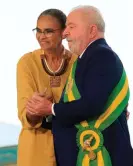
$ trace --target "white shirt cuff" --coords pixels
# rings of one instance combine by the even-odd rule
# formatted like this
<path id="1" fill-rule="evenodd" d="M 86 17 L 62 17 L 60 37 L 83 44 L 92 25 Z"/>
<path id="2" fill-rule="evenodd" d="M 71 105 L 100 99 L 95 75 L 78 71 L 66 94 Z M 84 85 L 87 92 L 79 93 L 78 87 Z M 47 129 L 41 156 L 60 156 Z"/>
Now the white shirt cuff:
<path id="1" fill-rule="evenodd" d="M 52 104 L 52 109 L 51 107 L 52 113 L 55 117 L 54 107 L 54 104 Z"/>

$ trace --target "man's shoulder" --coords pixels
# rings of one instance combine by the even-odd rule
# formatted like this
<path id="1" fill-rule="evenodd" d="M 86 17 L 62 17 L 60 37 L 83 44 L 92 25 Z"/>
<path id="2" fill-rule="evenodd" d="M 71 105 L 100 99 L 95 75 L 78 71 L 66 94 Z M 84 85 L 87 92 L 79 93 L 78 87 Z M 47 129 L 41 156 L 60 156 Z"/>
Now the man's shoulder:
<path id="1" fill-rule="evenodd" d="M 84 64 L 82 65 L 86 66 L 84 65 L 88 66 L 87 69 L 92 68 L 99 69 L 99 68 L 104 71 L 107 71 L 107 68 L 109 72 L 111 71 L 113 72 L 119 69 L 120 70 L 122 71 L 123 69 L 123 64 L 118 55 L 114 52 L 112 48 L 106 44 L 98 44 L 94 46 L 93 47 L 92 49 L 89 49 L 89 46 L 87 52 L 86 50 L 84 57 L 83 55 L 83 60 Z"/>
<path id="2" fill-rule="evenodd" d="M 114 53 L 113 49 L 108 45 L 106 44 L 98 44 L 98 45 L 94 47 L 93 52 L 94 53 Z"/>
<path id="3" fill-rule="evenodd" d="M 109 62 L 114 62 L 119 61 L 120 63 L 120 59 L 118 55 L 109 45 L 105 44 L 100 44 L 96 46 L 94 50 L 93 48 L 92 54 L 92 58 L 97 58 L 105 60 L 107 63 L 108 61 L 107 60 L 111 61 Z"/>

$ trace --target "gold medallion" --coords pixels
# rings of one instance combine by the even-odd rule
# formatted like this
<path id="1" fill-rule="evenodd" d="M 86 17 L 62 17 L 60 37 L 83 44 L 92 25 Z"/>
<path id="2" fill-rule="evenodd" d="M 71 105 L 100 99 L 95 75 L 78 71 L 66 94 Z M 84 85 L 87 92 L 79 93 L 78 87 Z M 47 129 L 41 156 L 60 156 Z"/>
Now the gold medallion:
<path id="1" fill-rule="evenodd" d="M 50 76 L 50 87 L 60 87 L 61 83 L 61 77 L 59 76 Z"/>
<path id="2" fill-rule="evenodd" d="M 95 155 L 94 151 L 90 151 L 88 155 L 88 156 L 90 159 L 91 160 L 95 160 L 96 158 L 96 153 Z"/>

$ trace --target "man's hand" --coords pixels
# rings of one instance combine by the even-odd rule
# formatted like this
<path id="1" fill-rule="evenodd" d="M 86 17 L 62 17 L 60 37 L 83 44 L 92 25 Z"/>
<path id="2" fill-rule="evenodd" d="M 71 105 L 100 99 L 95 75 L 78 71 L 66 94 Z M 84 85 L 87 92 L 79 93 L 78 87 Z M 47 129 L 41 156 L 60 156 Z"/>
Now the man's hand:
<path id="1" fill-rule="evenodd" d="M 29 123 L 33 126 L 34 126 L 42 120 L 42 116 L 38 116 L 34 113 L 30 112 L 31 111 L 26 110 L 26 116 Z"/>
<path id="2" fill-rule="evenodd" d="M 28 101 L 26 106 L 27 112 L 28 114 L 28 112 L 34 114 L 38 116 L 44 116 L 51 115 L 52 113 L 52 109 L 51 111 L 52 106 L 52 102 L 47 99 L 46 98 L 41 96 L 40 94 L 36 93 L 35 93 L 32 98 Z"/>
<path id="3" fill-rule="evenodd" d="M 128 121 L 130 114 L 130 112 L 128 111 L 126 111 L 126 118 Z"/>

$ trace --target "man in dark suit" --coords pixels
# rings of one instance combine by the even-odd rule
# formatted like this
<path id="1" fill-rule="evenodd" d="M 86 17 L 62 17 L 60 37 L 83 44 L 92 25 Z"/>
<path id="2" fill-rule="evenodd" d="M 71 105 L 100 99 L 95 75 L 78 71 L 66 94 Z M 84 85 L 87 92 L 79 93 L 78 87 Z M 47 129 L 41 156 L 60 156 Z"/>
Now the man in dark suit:
<path id="1" fill-rule="evenodd" d="M 89 6 L 80 6 L 71 11 L 67 18 L 66 27 L 64 34 L 68 42 L 69 47 L 72 52 L 80 56 L 74 64 L 59 103 L 52 104 L 51 102 L 36 95 L 33 97 L 27 105 L 27 109 L 38 114 L 50 115 L 53 114 L 53 127 L 52 131 L 53 133 L 56 157 L 58 166 L 100 166 L 133 166 L 133 151 L 131 146 L 126 117 L 126 108 L 129 98 L 129 91 L 127 77 L 122 63 L 117 55 L 108 45 L 104 38 L 105 24 L 100 12 L 95 7 Z"/>

